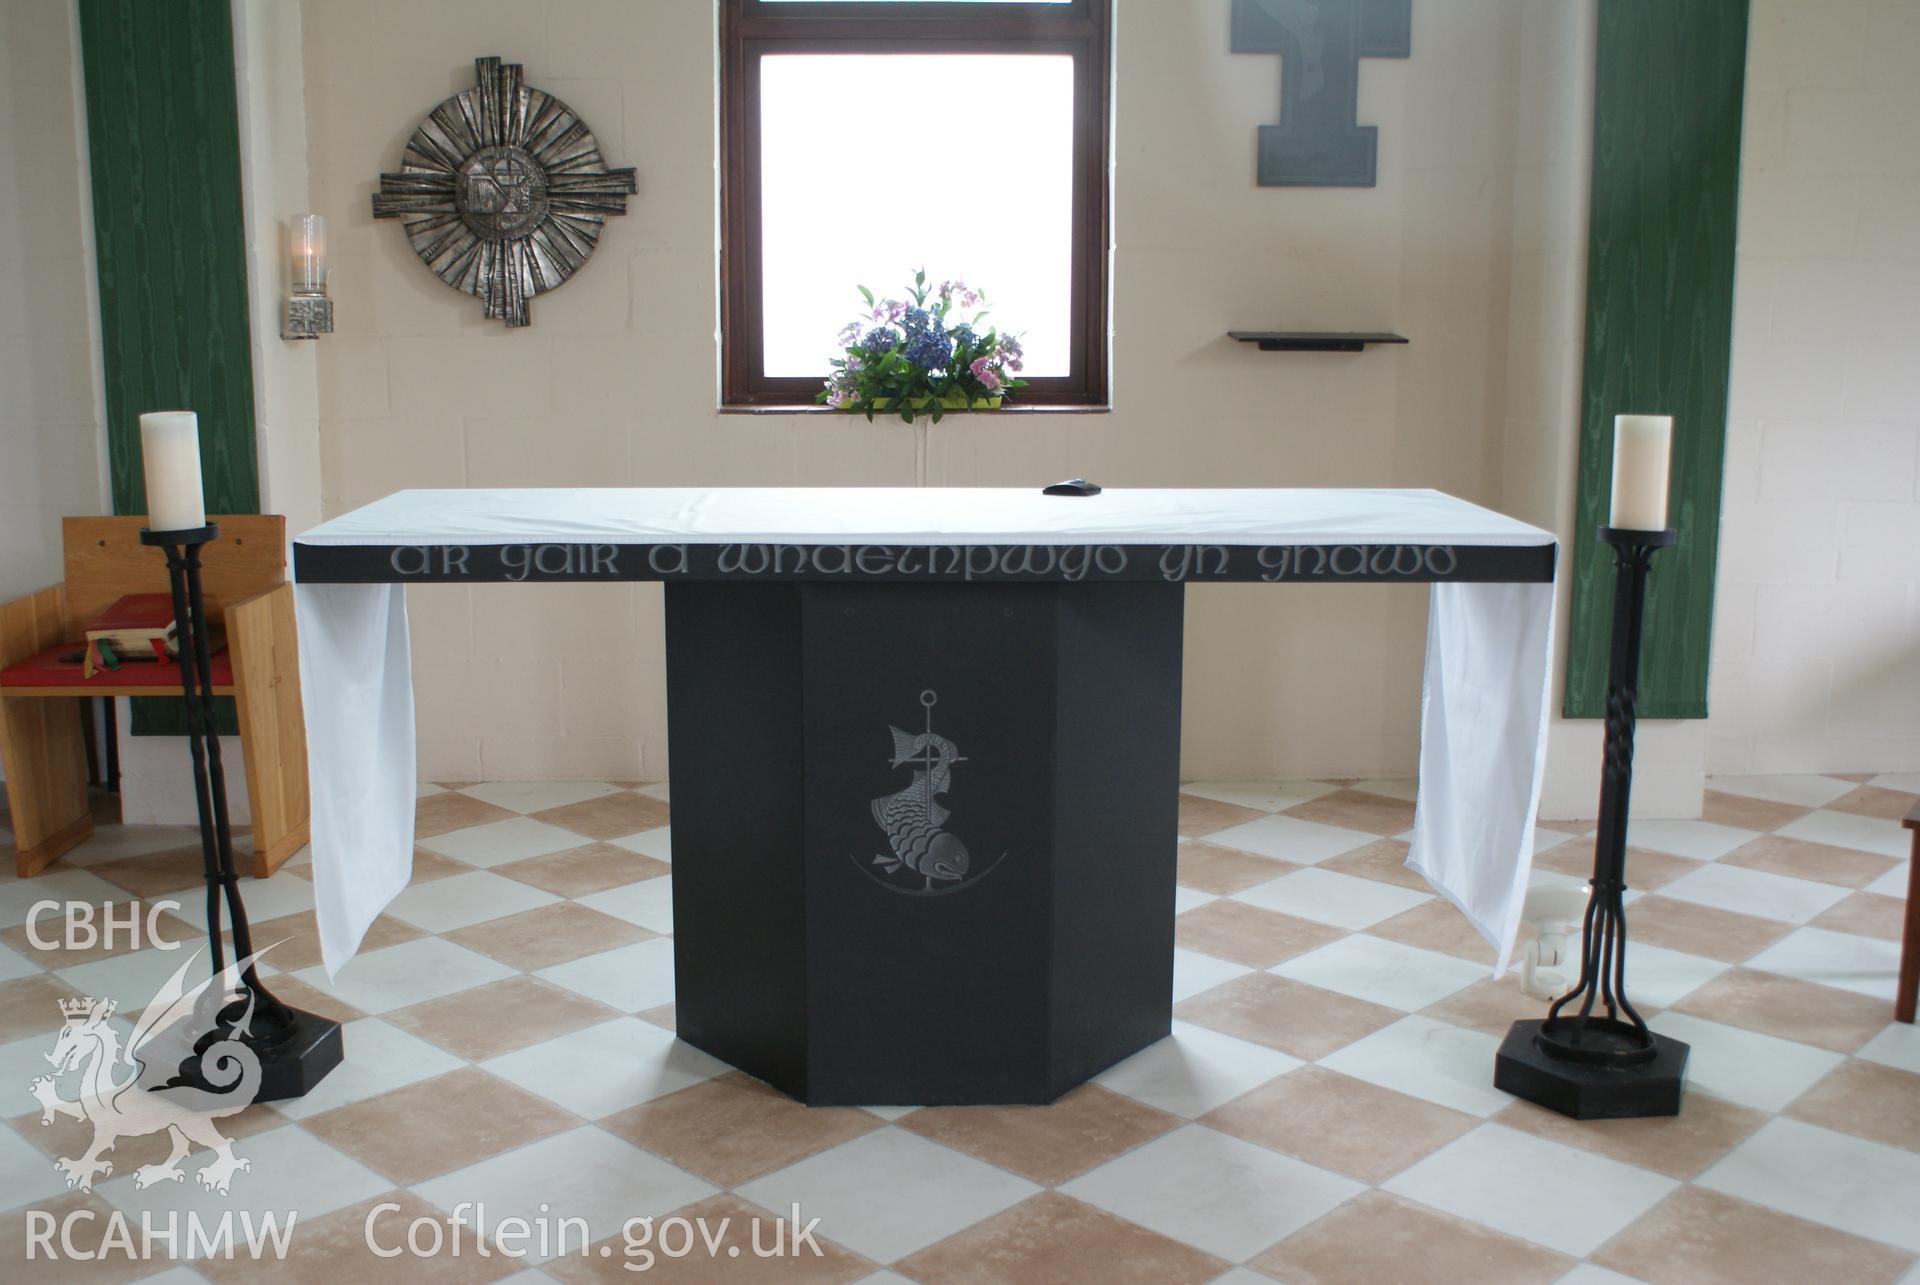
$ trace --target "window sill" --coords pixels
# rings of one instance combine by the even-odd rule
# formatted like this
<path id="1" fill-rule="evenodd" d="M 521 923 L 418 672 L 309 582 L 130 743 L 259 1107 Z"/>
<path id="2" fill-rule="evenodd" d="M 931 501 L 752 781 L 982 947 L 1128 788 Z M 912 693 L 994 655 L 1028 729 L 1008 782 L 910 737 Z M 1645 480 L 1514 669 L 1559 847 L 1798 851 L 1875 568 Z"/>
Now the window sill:
<path id="1" fill-rule="evenodd" d="M 1095 415 L 1112 413 L 1111 405 L 1043 404 L 1004 405 L 997 409 L 985 411 L 946 410 L 946 415 L 973 415 L 992 416 L 1015 415 Z M 719 406 L 717 410 L 720 415 L 825 415 L 864 420 L 863 415 L 816 404 L 773 405 L 736 404 Z M 876 413 L 875 419 L 896 418 L 894 412 Z M 916 423 L 926 416 L 916 416 Z"/>

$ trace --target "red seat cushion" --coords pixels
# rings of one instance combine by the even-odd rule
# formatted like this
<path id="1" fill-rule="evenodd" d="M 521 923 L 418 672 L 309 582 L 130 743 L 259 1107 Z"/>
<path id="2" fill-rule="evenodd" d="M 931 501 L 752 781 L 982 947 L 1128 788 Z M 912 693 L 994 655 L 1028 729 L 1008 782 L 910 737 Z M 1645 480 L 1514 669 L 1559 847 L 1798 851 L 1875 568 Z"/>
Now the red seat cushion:
<path id="1" fill-rule="evenodd" d="M 0 687 L 21 688 L 50 687 L 63 688 L 81 686 L 108 694 L 115 688 L 166 686 L 177 694 L 181 681 L 177 662 L 146 661 L 123 661 L 118 669 L 97 668 L 92 678 L 85 677 L 82 659 L 83 644 L 67 642 L 0 671 Z M 210 657 L 214 687 L 230 687 L 233 681 L 230 655 L 224 647 Z"/>

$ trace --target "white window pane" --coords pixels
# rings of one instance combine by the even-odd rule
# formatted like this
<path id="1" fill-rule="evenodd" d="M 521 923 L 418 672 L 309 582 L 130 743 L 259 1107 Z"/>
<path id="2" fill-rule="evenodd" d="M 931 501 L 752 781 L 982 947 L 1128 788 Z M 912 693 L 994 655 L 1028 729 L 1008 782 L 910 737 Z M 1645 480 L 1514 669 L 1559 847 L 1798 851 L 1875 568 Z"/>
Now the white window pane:
<path id="1" fill-rule="evenodd" d="M 916 268 L 924 267 L 931 283 L 960 279 L 988 294 L 988 324 L 1023 335 L 1027 377 L 1069 375 L 1073 95 L 1073 60 L 1065 55 L 834 55 L 768 55 L 761 60 L 762 244 L 765 373 L 769 376 L 824 376 L 841 327 L 865 308 L 855 285 L 865 284 L 879 297 L 901 297 Z"/>

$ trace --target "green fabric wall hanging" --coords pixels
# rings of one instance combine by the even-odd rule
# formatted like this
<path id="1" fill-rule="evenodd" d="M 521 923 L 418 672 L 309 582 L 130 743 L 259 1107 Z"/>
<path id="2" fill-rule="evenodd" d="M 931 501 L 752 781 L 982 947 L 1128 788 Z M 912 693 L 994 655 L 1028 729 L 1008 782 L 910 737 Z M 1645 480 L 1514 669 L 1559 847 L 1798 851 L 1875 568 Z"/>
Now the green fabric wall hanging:
<path id="1" fill-rule="evenodd" d="M 146 512 L 137 415 L 152 409 L 191 409 L 199 414 L 207 511 L 259 512 L 245 234 L 231 13 L 227 0 L 79 0 L 79 12 L 98 270 L 111 500 L 116 514 Z M 135 700 L 133 734 L 182 734 L 185 728 L 179 701 Z M 233 732 L 230 702 L 223 702 L 222 731 Z"/>
<path id="2" fill-rule="evenodd" d="M 1638 707 L 1642 718 L 1705 718 L 1729 379 L 1741 125 L 1749 6 L 1747 0 L 1603 0 L 1599 8 L 1584 368 L 1576 526 L 1568 570 L 1573 579 L 1565 712 L 1571 719 L 1603 716 L 1613 578 L 1609 551 L 1593 535 L 1609 508 L 1614 414 L 1670 414 L 1676 419 L 1668 523 L 1678 530 L 1679 545 L 1656 560 L 1651 577 Z"/>

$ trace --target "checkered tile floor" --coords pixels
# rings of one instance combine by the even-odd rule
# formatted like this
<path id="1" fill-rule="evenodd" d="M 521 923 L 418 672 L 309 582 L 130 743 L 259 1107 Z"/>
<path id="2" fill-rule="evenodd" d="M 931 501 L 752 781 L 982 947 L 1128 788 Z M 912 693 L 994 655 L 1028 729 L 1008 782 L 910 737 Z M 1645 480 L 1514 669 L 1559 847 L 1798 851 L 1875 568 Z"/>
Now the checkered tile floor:
<path id="1" fill-rule="evenodd" d="M 1689 1097 L 1679 1119 L 1575 1124 L 1491 1088 L 1495 1045 L 1511 1019 L 1540 1014 L 1451 907 L 1403 869 L 1412 787 L 1397 781 L 1192 784 L 1182 796 L 1175 1034 L 1048 1108 L 806 1110 L 674 1039 L 667 789 L 569 781 L 429 787 L 421 799 L 414 880 L 335 982 L 319 967 L 306 868 L 297 864 L 245 891 L 282 996 L 345 1021 L 350 1060 L 307 1098 L 254 1108 L 228 1125 L 252 1166 L 223 1201 L 188 1182 L 135 1191 L 133 1167 L 160 1158 L 154 1138 L 123 1140 L 112 1176 L 90 1193 L 66 1191 L 50 1157 L 76 1153 L 79 1125 L 43 1127 L 28 1095 L 68 994 L 113 995 L 138 1008 L 181 957 L 155 950 L 36 951 L 24 927 L 30 905 L 47 896 L 104 903 L 179 898 L 163 930 L 189 942 L 201 917 L 197 852 L 187 831 L 114 826 L 37 880 L 0 880 L 0 1089 L 12 1103 L 0 1140 L 0 1276 L 51 1280 L 22 1259 L 25 1210 L 296 1209 L 301 1219 L 279 1279 L 492 1279 L 532 1265 L 554 1279 L 627 1278 L 618 1229 L 629 1216 L 677 1212 L 735 1219 L 718 1258 L 657 1259 L 651 1273 L 668 1279 L 838 1281 L 1920 1281 L 1920 1033 L 1890 1021 L 1908 840 L 1898 823 L 1920 784 L 1911 776 L 1718 779 L 1702 820 L 1633 826 L 1630 987 L 1654 1027 L 1692 1044 Z M 548 1211 L 589 1220 L 593 1251 L 521 1262 L 480 1257 L 374 1260 L 361 1245 L 369 1210 L 397 1203 L 390 1228 L 476 1200 L 490 1222 Z M 746 1221 L 798 1203 L 819 1225 L 825 1257 L 763 1261 L 741 1252 Z M 1536 880 L 1578 882 L 1591 866 L 1591 835 L 1572 823 L 1539 830 Z M 239 1260 L 196 1264 L 215 1281 L 262 1271 Z"/>

